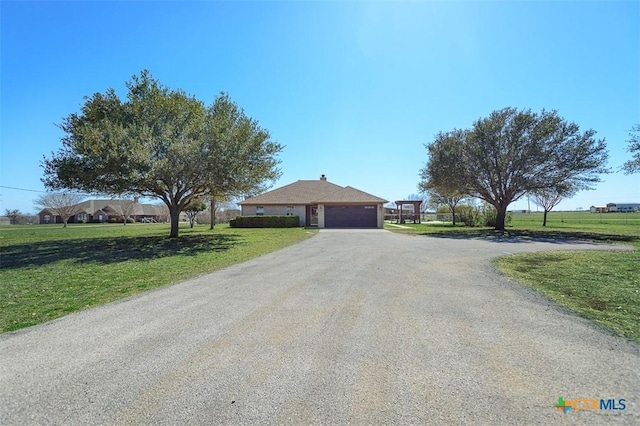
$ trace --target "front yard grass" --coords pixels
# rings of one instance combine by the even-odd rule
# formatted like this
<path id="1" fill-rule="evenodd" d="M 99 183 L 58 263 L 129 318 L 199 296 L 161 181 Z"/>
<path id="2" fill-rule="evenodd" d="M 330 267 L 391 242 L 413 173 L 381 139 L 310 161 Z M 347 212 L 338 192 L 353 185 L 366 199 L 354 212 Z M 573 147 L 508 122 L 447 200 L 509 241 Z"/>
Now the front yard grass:
<path id="1" fill-rule="evenodd" d="M 619 335 L 640 343 L 640 214 L 592 214 L 588 212 L 551 212 L 547 228 L 542 226 L 542 214 L 514 214 L 512 223 L 503 234 L 488 228 L 468 228 L 439 223 L 407 224 L 406 228 L 386 227 L 391 231 L 432 237 L 498 239 L 506 237 L 527 240 L 561 239 L 633 245 L 634 251 L 603 251 L 547 252 L 510 255 L 495 260 L 496 267 L 508 277 L 543 294 L 555 302 L 592 321 L 608 328 Z"/>
<path id="2" fill-rule="evenodd" d="M 169 225 L 138 224 L 122 225 L 71 225 L 67 228 L 56 225 L 7 226 L 0 229 L 0 333 L 15 330 L 48 321 L 85 308 L 102 304 L 238 263 L 282 248 L 312 236 L 316 231 L 299 228 L 275 229 L 246 229 L 217 225 L 213 232 L 207 227 L 181 228 L 179 239 L 169 239 Z"/>
<path id="3" fill-rule="evenodd" d="M 559 304 L 566 307 L 576 313 L 612 330 L 619 335 L 640 342 L 640 274 L 638 266 L 640 262 L 640 251 L 636 243 L 636 249 L 632 251 L 616 252 L 612 251 L 596 252 L 547 252 L 511 255 L 497 259 L 495 264 L 507 276 L 543 294 Z"/>

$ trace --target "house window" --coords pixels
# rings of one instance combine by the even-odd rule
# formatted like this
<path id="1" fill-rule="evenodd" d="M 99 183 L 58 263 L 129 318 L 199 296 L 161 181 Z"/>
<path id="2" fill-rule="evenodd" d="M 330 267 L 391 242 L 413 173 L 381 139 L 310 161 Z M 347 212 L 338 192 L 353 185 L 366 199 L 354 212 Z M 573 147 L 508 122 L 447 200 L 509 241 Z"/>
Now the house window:
<path id="1" fill-rule="evenodd" d="M 51 220 L 50 214 L 49 216 L 48 214 L 44 216 L 44 221 L 46 224 L 50 223 L 50 218 Z"/>
<path id="2" fill-rule="evenodd" d="M 292 215 L 293 215 L 294 210 L 294 206 L 287 206 L 286 209 L 286 214 L 287 216 Z"/>
<path id="3" fill-rule="evenodd" d="M 264 215 L 264 207 L 262 206 L 256 206 L 256 215 L 260 216 L 263 215 Z"/>

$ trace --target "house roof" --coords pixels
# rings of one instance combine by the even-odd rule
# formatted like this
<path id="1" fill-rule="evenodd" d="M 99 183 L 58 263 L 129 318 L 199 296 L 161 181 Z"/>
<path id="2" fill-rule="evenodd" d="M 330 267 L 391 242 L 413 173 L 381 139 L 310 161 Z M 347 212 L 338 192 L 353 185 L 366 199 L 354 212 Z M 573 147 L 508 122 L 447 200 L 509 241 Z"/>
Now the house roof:
<path id="1" fill-rule="evenodd" d="M 263 205 L 285 204 L 289 205 L 302 204 L 314 204 L 319 203 L 328 204 L 335 203 L 385 203 L 388 201 L 383 199 L 349 186 L 344 187 L 334 184 L 323 179 L 318 180 L 299 180 L 295 182 L 243 201 L 237 204 L 244 205 Z"/>
<path id="2" fill-rule="evenodd" d="M 328 195 L 328 196 L 317 200 L 318 202 L 327 203 L 385 203 L 388 201 L 373 195 L 349 186 L 346 187 Z"/>
<path id="3" fill-rule="evenodd" d="M 84 213 L 92 215 L 100 211 L 106 212 L 111 210 L 117 214 L 118 209 L 124 202 L 131 202 L 131 200 L 107 199 L 90 199 L 77 204 L 79 213 Z M 157 206 L 150 204 L 142 204 L 136 203 L 136 204 L 131 215 L 138 216 L 142 215 L 147 216 L 154 216 L 159 214 L 158 211 Z M 42 214 L 45 212 L 49 212 L 49 209 L 45 208 L 38 213 Z"/>
<path id="4" fill-rule="evenodd" d="M 87 200 L 77 205 L 84 212 L 88 214 L 93 214 L 101 210 L 106 211 L 110 210 L 117 212 L 121 207 L 122 209 L 124 203 L 131 203 L 131 200 L 107 199 L 103 199 L 101 200 L 98 199 L 94 200 Z M 156 206 L 149 204 L 144 204 L 136 203 L 131 214 L 134 215 L 143 215 L 148 216 L 157 215 Z"/>

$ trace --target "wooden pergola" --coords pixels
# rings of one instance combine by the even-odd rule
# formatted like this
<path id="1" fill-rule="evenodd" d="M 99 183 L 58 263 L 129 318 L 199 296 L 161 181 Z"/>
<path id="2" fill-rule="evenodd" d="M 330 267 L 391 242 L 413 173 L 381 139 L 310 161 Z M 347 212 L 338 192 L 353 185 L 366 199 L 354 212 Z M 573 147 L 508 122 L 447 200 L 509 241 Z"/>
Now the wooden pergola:
<path id="1" fill-rule="evenodd" d="M 409 220 L 412 220 L 415 225 L 421 223 L 421 207 L 422 201 L 418 200 L 403 200 L 399 201 L 394 201 L 399 210 L 398 215 L 397 223 L 402 224 L 407 222 L 403 214 L 403 205 L 413 205 L 413 211 L 411 215 L 407 215 Z"/>

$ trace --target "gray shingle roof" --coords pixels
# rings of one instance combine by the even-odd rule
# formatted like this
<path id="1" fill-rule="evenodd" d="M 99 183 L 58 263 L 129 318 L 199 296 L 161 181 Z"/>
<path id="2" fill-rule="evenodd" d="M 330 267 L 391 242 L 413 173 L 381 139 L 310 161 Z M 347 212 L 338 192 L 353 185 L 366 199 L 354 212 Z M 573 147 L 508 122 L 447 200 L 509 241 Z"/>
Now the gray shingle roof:
<path id="1" fill-rule="evenodd" d="M 120 205 L 126 202 L 131 202 L 130 200 L 108 199 L 91 199 L 82 202 L 77 205 L 80 208 L 82 212 L 93 215 L 95 213 L 101 210 L 117 210 Z M 150 216 L 154 215 L 158 215 L 156 206 L 149 204 L 141 204 L 137 203 L 131 215 L 146 215 Z"/>
<path id="2" fill-rule="evenodd" d="M 344 187 L 331 183 L 325 180 L 298 180 L 298 181 L 270 191 L 252 198 L 247 199 L 239 203 L 241 205 L 276 205 L 281 204 L 292 205 L 324 203 L 386 203 L 386 200 L 348 186 Z"/>

